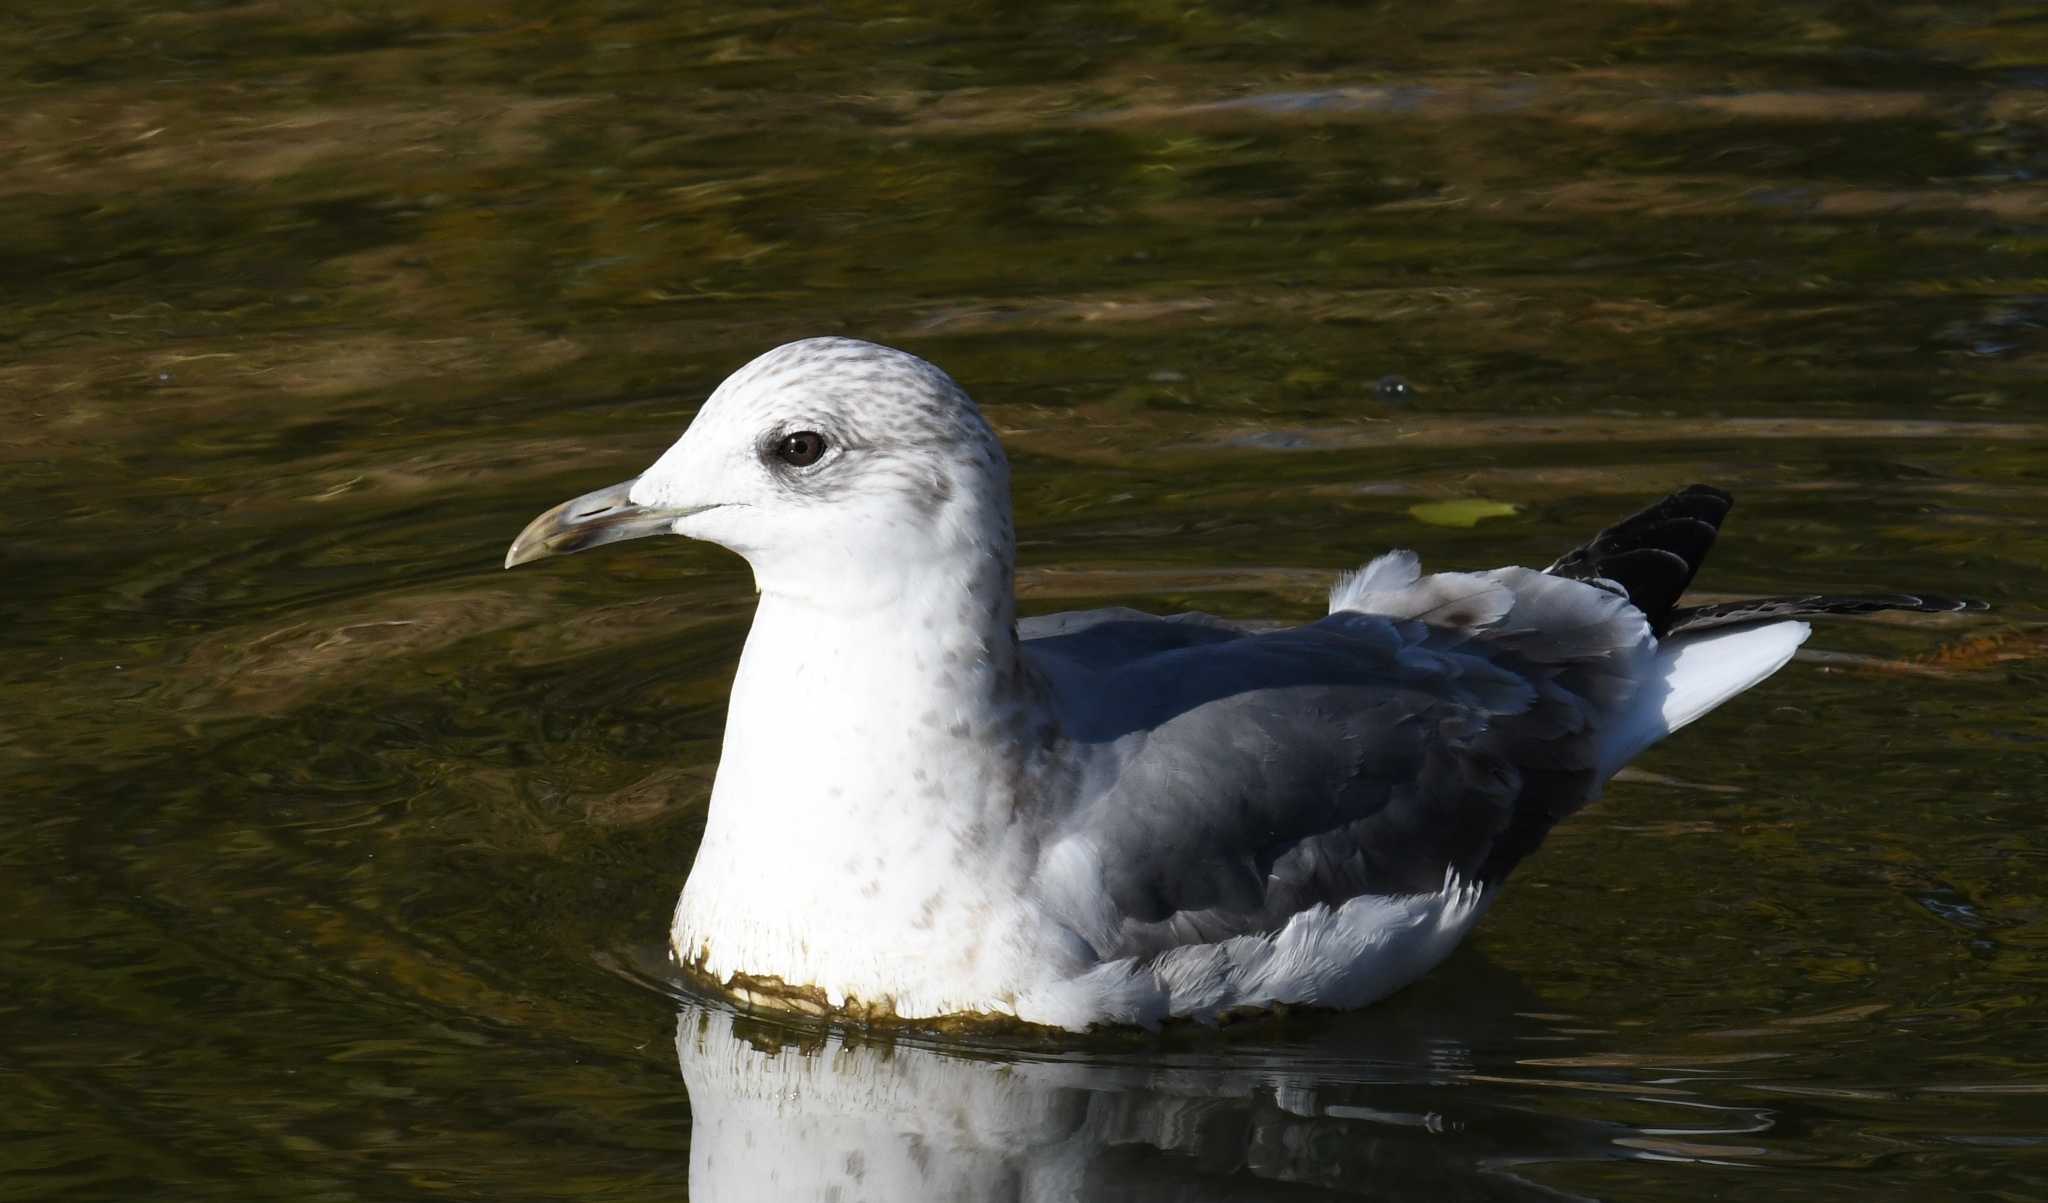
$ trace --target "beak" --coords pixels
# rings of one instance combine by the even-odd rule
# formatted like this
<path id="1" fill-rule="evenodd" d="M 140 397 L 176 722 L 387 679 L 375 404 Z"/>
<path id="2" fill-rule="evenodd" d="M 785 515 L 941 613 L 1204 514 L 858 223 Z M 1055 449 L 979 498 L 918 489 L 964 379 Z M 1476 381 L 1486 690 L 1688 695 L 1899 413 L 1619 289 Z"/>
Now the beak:
<path id="1" fill-rule="evenodd" d="M 531 521 L 512 543 L 503 562 L 506 568 L 550 556 L 568 554 L 611 543 L 670 532 L 675 520 L 706 507 L 665 508 L 636 505 L 627 496 L 638 477 L 583 495 L 549 509 Z"/>

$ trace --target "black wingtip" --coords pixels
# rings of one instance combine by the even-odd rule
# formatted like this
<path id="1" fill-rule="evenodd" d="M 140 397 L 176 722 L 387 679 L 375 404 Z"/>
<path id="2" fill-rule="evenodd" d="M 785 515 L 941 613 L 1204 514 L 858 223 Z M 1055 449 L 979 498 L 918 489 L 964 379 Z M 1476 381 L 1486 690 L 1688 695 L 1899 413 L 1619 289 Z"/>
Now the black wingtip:
<path id="1" fill-rule="evenodd" d="M 1714 486 L 1696 482 L 1663 498 L 1651 506 L 1599 532 L 1593 539 L 1563 556 L 1547 570 L 1551 574 L 1580 580 L 1613 582 L 1648 618 L 1654 633 L 1665 634 L 1675 606 L 1708 554 L 1734 501 L 1732 494 Z"/>
<path id="2" fill-rule="evenodd" d="M 1936 594 L 1799 595 L 1760 598 L 1680 609 L 1676 605 L 1710 550 L 1735 500 L 1729 491 L 1695 482 L 1604 530 L 1587 543 L 1564 555 L 1546 571 L 1554 575 L 1619 587 L 1646 617 L 1658 638 L 1683 632 L 1820 615 L 1854 615 L 1884 612 L 1953 613 L 1988 610 L 1984 601 Z"/>

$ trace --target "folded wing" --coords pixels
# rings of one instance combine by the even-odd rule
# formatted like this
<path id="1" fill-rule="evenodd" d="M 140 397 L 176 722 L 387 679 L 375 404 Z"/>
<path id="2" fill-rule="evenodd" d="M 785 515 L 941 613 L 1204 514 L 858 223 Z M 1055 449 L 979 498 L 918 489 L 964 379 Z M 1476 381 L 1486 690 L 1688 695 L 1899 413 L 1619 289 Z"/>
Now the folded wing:
<path id="1" fill-rule="evenodd" d="M 1408 553 L 1394 553 L 1340 583 L 1331 616 L 1304 627 L 1258 634 L 1198 616 L 1167 622 L 1126 611 L 1059 618 L 1031 631 L 1026 650 L 1054 684 L 1079 801 L 1046 820 L 1039 893 L 1100 957 L 1136 955 L 1273 928 L 1316 902 L 1336 905 L 1362 894 L 1419 894 L 1441 889 L 1448 873 L 1466 882 L 1496 881 L 1537 845 L 1552 824 L 1593 797 L 1602 779 L 1600 731 L 1629 705 L 1655 647 L 1645 618 L 1616 591 L 1523 569 L 1422 576 Z"/>

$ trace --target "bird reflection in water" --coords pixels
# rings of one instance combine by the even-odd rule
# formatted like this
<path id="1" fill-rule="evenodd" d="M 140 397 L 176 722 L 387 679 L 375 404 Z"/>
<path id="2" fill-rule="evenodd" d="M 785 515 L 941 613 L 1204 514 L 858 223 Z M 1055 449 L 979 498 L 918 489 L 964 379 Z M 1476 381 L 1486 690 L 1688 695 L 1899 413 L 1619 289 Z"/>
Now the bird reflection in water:
<path id="1" fill-rule="evenodd" d="M 1751 1161 L 1768 1152 L 1752 1142 L 1772 1122 L 1767 1111 L 1711 1105 L 1685 1090 L 1627 1078 L 1627 1070 L 1566 1079 L 1517 1059 L 1554 1060 L 1559 1029 L 1508 1003 L 1445 1007 L 1449 990 L 1403 999 L 1362 1014 L 1294 1016 L 1227 1031 L 1116 1038 L 1082 1049 L 991 1038 L 961 1040 L 908 1032 L 889 1033 L 736 1011 L 726 1002 L 687 998 L 680 1006 L 675 1045 L 692 1112 L 689 1196 L 697 1203 L 751 1203 L 756 1200 L 921 1201 L 1379 1199 L 1575 1199 L 1587 1197 L 1537 1181 L 1571 1175 L 1537 1172 L 1558 1163 L 1629 1159 Z"/>

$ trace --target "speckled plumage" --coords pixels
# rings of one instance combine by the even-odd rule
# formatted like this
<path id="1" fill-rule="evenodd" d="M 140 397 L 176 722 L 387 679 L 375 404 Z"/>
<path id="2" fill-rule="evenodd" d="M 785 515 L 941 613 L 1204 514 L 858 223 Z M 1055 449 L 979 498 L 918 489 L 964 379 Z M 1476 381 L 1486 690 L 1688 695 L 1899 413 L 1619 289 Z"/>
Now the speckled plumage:
<path id="1" fill-rule="evenodd" d="M 942 370 L 900 351 L 836 337 L 788 344 L 754 360 L 718 387 L 681 439 L 627 490 L 600 491 L 601 508 L 552 510 L 520 537 L 507 562 L 661 529 L 727 545 L 751 561 L 762 598 L 739 665 L 705 836 L 677 909 L 671 938 L 680 961 L 719 980 L 775 981 L 830 1005 L 908 1017 L 995 1015 L 1064 1027 L 1208 1017 L 1283 1004 L 1358 1006 L 1401 987 L 1448 955 L 1513 867 L 1640 749 L 1778 669 L 1807 633 L 1790 607 L 1660 642 L 1656 635 L 1726 511 L 1726 495 L 1696 486 L 1542 571 L 1518 568 L 1424 576 L 1411 552 L 1392 553 L 1337 581 L 1327 618 L 1287 630 L 1254 630 L 1196 614 L 1163 619 L 1121 609 L 1016 621 L 1007 461 L 972 401 Z M 830 449 L 814 464 L 793 468 L 774 449 L 797 430 L 822 433 Z"/>

